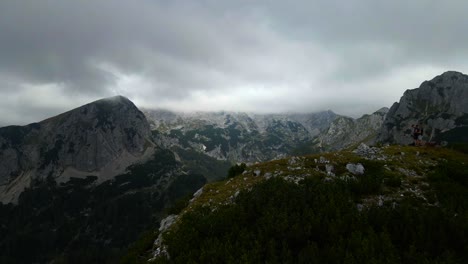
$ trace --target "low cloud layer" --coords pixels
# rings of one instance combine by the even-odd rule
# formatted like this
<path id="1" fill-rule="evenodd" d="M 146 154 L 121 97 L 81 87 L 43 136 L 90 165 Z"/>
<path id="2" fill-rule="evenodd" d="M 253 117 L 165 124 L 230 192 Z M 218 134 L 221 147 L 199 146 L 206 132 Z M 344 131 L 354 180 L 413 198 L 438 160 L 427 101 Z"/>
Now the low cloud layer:
<path id="1" fill-rule="evenodd" d="M 188 1 L 113 0 L 105 1 L 26 0 L 22 1 L 1 1 L 0 7 L 0 125 L 23 124 L 43 119 L 96 99 L 121 94 L 133 100 L 138 106 L 152 108 L 166 108 L 183 111 L 202 110 L 221 110 L 263 112 L 310 112 L 331 109 L 338 113 L 353 116 L 371 112 L 397 101 L 405 90 L 418 87 L 421 82 L 450 69 L 468 73 L 468 37 L 465 33 L 468 23 L 464 10 L 468 10 L 468 3 L 432 1 L 299 1 Z"/>

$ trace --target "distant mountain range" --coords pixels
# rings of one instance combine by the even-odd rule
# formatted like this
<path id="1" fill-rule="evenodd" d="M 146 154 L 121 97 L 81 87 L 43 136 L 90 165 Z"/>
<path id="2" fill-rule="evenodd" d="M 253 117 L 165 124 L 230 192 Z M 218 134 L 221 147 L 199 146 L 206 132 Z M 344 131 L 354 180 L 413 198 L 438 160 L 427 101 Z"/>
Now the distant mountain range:
<path id="1" fill-rule="evenodd" d="M 305 114 L 259 114 L 224 112 L 177 113 L 165 110 L 140 110 L 127 98 L 120 96 L 99 100 L 46 120 L 24 126 L 0 127 L 0 236 L 0 263 L 16 262 L 96 262 L 116 260 L 137 236 L 159 220 L 178 198 L 191 194 L 205 183 L 225 178 L 229 167 L 240 162 L 251 164 L 301 155 L 353 148 L 361 143 L 374 144 L 410 144 L 411 124 L 418 123 L 424 127 L 424 139 L 439 144 L 446 141 L 449 146 L 468 143 L 468 76 L 455 72 L 447 72 L 423 83 L 420 88 L 406 91 L 399 103 L 356 119 L 335 114 L 331 111 Z M 31 254 L 22 254 L 26 247 Z"/>
<path id="2" fill-rule="evenodd" d="M 214 112 L 178 113 L 165 110 L 144 110 L 153 131 L 157 131 L 156 136 L 156 141 L 167 148 L 189 148 L 219 160 L 226 160 L 233 163 L 240 162 L 252 163 L 282 158 L 295 154 L 303 154 L 329 151 L 347 147 L 363 141 L 370 142 L 375 139 L 377 132 L 384 120 L 388 108 L 383 108 L 372 114 L 356 119 L 338 115 L 330 111 L 306 114 L 254 114 L 230 112 Z"/>

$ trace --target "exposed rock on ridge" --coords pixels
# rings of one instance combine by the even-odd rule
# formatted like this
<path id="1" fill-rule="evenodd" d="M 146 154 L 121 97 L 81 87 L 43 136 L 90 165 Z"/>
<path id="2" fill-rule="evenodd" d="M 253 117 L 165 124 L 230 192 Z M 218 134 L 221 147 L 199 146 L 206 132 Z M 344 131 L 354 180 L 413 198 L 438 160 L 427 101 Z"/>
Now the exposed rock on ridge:
<path id="1" fill-rule="evenodd" d="M 375 141 L 377 134 L 383 123 L 389 108 L 384 107 L 369 115 L 364 115 L 357 119 L 341 116 L 335 119 L 330 125 L 327 131 L 320 136 L 321 145 L 327 150 L 337 150 L 351 146 L 359 142 L 372 143 Z"/>
<path id="2" fill-rule="evenodd" d="M 412 133 L 411 125 L 416 124 L 423 125 L 424 131 L 424 140 L 443 140 L 444 134 L 448 132 L 461 135 L 467 133 L 468 119 L 468 76 L 458 72 L 452 71 L 448 71 L 436 77 L 429 81 L 424 81 L 419 88 L 406 91 L 398 103 L 393 104 L 381 129 L 378 139 L 380 141 L 401 144 L 408 144 L 412 142 L 411 131 Z"/>

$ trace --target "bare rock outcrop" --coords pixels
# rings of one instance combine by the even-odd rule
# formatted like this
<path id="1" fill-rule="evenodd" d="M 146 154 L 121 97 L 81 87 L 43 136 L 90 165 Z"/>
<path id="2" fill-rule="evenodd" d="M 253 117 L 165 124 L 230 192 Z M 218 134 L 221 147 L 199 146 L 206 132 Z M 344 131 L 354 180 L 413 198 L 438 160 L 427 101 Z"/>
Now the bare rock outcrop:
<path id="1" fill-rule="evenodd" d="M 422 125 L 424 132 L 423 139 L 426 141 L 468 141 L 468 76 L 458 72 L 452 71 L 448 71 L 436 77 L 429 81 L 424 81 L 419 88 L 406 91 L 398 103 L 394 103 L 387 115 L 386 119 L 380 130 L 378 138 L 379 141 L 400 144 L 409 144 L 413 141 L 411 135 L 412 131 L 411 126 L 417 124 Z"/>

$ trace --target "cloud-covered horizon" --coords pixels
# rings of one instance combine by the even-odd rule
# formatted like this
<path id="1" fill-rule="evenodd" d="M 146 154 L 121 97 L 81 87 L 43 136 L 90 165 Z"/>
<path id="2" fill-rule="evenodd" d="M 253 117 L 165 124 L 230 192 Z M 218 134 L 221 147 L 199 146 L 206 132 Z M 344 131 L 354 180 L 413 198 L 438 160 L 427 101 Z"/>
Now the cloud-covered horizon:
<path id="1" fill-rule="evenodd" d="M 453 1 L 447 2 L 420 0 L 410 1 L 278 1 L 225 1 L 205 0 L 197 1 L 181 0 L 91 1 L 25 0 L 21 1 L 1 1 L 0 9 L 0 125 L 23 124 L 44 119 L 97 99 L 121 94 L 127 97 L 140 107 L 151 108 L 163 108 L 179 111 L 242 111 L 264 113 L 293 112 L 313 112 L 332 109 L 336 113 L 357 117 L 397 102 L 405 90 L 416 88 L 424 81 L 449 70 L 468 73 L 468 34 L 464 34 L 468 21 L 465 13 L 468 3 Z"/>

